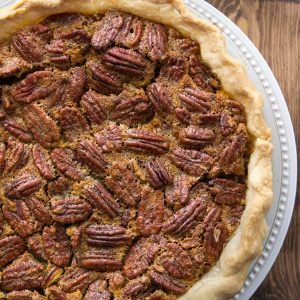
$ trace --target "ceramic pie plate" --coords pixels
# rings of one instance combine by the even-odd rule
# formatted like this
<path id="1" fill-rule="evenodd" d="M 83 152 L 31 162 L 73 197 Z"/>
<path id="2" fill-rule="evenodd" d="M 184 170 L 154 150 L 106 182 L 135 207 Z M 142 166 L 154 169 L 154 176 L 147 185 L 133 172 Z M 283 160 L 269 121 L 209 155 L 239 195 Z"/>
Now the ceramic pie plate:
<path id="1" fill-rule="evenodd" d="M 264 244 L 264 249 L 262 255 L 253 262 L 249 268 L 249 275 L 241 290 L 233 299 L 245 300 L 250 298 L 262 282 L 272 266 L 279 252 L 285 238 L 291 218 L 293 210 L 295 198 L 297 177 L 297 157 L 294 133 L 289 113 L 283 96 L 279 86 L 267 63 L 253 44 L 241 30 L 224 15 L 208 3 L 202 0 L 185 0 L 187 7 L 198 17 L 213 23 L 223 31 L 227 42 L 228 52 L 234 57 L 241 61 L 246 67 L 248 75 L 265 99 L 264 114 L 267 124 L 272 130 L 273 137 L 272 142 L 274 146 L 273 155 L 273 187 L 274 197 L 272 206 L 267 215 L 267 221 L 270 230 Z M 0 9 L 13 4 L 16 0 L 0 0 Z"/>

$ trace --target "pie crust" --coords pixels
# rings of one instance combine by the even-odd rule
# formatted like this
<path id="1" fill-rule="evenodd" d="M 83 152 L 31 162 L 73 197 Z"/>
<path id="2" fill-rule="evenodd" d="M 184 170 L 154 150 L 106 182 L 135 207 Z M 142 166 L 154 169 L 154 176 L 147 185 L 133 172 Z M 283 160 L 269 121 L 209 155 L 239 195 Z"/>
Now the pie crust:
<path id="1" fill-rule="evenodd" d="M 241 219 L 240 225 L 236 232 L 224 249 L 219 260 L 215 266 L 184 295 L 180 299 L 198 300 L 203 299 L 213 300 L 218 299 L 228 299 L 240 290 L 246 278 L 249 265 L 253 259 L 262 252 L 262 245 L 268 229 L 266 224 L 265 215 L 272 203 L 272 167 L 271 158 L 272 150 L 270 129 L 266 126 L 262 112 L 264 102 L 262 97 L 248 78 L 243 65 L 228 55 L 224 38 L 219 29 L 209 23 L 199 19 L 188 12 L 182 0 L 47 0 L 19 0 L 15 5 L 0 11 L 0 40 L 4 39 L 17 30 L 29 24 L 38 22 L 50 15 L 67 12 L 77 12 L 87 14 L 102 13 L 110 9 L 120 10 L 167 25 L 172 26 L 184 35 L 198 41 L 201 46 L 202 59 L 219 78 L 226 93 L 231 97 L 240 101 L 245 107 L 247 119 L 247 128 L 254 146 L 248 167 L 248 175 L 246 201 L 246 207 Z"/>

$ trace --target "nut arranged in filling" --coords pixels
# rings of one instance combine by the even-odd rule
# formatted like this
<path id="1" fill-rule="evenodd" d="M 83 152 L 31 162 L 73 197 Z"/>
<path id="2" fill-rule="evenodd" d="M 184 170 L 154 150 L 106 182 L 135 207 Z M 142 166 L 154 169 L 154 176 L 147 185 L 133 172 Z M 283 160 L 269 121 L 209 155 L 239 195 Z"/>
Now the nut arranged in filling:
<path id="1" fill-rule="evenodd" d="M 0 231 L 0 289 L 10 300 L 31 299 L 174 299 L 183 294 L 213 266 L 219 258 L 225 244 L 236 230 L 245 206 L 247 168 L 251 147 L 245 124 L 246 120 L 243 106 L 225 94 L 218 79 L 202 61 L 198 43 L 183 36 L 174 29 L 123 12 L 109 11 L 104 15 L 91 15 L 67 14 L 51 16 L 39 24 L 22 29 L 0 45 L 0 86 L 1 90 L 0 123 L 1 218 Z"/>

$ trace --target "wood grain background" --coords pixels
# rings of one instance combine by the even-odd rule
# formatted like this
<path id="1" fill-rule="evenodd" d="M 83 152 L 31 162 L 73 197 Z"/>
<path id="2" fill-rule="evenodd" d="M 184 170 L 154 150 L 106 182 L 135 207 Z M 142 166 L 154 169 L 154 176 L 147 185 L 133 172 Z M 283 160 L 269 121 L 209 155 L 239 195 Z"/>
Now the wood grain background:
<path id="1" fill-rule="evenodd" d="M 217 8 L 226 15 L 240 27 L 250 38 L 266 59 L 278 81 L 284 95 L 290 112 L 294 127 L 298 150 L 300 139 L 300 78 L 299 74 L 300 60 L 300 0 L 206 0 L 211 4 Z M 300 300 L 300 200 L 299 181 L 295 208 L 288 234 L 282 249 L 271 271 L 262 284 L 251 299 L 256 300 Z M 298 175 L 300 173 L 298 163 Z"/>

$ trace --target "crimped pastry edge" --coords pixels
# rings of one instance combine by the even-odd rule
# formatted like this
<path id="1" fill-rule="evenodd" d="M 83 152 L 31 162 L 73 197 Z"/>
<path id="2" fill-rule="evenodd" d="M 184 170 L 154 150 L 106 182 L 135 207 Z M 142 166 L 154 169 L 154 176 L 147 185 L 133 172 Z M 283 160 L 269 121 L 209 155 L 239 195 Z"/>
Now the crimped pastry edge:
<path id="1" fill-rule="evenodd" d="M 245 106 L 247 118 L 247 127 L 254 145 L 248 168 L 248 173 L 246 201 L 246 207 L 241 219 L 241 223 L 236 232 L 224 249 L 217 264 L 206 274 L 184 295 L 178 299 L 185 300 L 217 300 L 228 299 L 240 290 L 247 276 L 249 266 L 252 260 L 262 252 L 263 241 L 268 231 L 265 215 L 271 205 L 273 196 L 272 189 L 272 158 L 271 130 L 266 126 L 262 111 L 264 100 L 246 74 L 245 67 L 238 61 L 228 55 L 225 40 L 219 29 L 215 26 L 200 19 L 188 12 L 182 0 L 48 0 L 19 0 L 13 6 L 0 10 L 0 40 L 5 39 L 14 32 L 29 24 L 38 22 L 50 15 L 67 12 L 76 12 L 88 14 L 104 12 L 109 9 L 117 9 L 138 15 L 145 18 L 174 27 L 184 35 L 198 41 L 201 46 L 201 54 L 203 59 L 217 75 L 221 81 L 224 89 L 229 96 L 239 101 Z"/>

